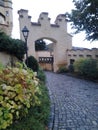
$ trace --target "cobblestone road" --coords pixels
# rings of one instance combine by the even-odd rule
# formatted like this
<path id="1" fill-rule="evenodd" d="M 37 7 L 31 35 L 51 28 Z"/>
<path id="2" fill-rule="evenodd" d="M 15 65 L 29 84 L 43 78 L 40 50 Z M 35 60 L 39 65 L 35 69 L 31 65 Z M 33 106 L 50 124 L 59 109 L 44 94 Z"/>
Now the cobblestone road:
<path id="1" fill-rule="evenodd" d="M 44 72 L 46 73 L 47 81 L 47 88 L 48 86 L 51 102 L 51 112 L 49 126 L 49 130 L 98 130 L 98 84 L 92 82 L 79 79 L 78 79 L 64 75 L 52 73 L 50 72 Z"/>

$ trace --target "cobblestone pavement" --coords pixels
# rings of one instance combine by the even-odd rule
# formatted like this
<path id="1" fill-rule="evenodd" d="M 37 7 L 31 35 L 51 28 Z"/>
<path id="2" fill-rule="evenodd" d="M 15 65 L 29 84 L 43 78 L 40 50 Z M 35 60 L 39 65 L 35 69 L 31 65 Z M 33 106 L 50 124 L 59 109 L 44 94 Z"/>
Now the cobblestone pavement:
<path id="1" fill-rule="evenodd" d="M 47 79 L 47 86 L 48 88 L 51 101 L 51 112 L 49 124 L 49 130 L 98 130 L 98 84 L 92 82 L 79 79 L 78 79 L 64 75 L 52 73 L 50 72 L 45 72 Z"/>

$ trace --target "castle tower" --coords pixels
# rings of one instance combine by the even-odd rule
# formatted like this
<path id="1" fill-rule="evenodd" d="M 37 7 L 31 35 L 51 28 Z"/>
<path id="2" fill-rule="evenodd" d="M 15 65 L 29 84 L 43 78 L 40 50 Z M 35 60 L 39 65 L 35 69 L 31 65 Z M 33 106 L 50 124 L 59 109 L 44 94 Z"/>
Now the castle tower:
<path id="1" fill-rule="evenodd" d="M 0 30 L 5 32 L 7 35 L 11 36 L 13 25 L 13 21 L 12 8 L 12 0 L 0 0 Z"/>

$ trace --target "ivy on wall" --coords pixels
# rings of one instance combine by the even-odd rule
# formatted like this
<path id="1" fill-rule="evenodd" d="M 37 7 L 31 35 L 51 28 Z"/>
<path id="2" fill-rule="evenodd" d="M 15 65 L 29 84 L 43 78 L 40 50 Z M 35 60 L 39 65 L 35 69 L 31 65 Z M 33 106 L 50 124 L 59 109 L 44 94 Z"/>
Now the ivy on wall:
<path id="1" fill-rule="evenodd" d="M 23 57 L 24 59 L 24 55 L 26 52 L 26 45 L 24 41 L 17 39 L 13 39 L 5 34 L 4 32 L 0 32 L 0 52 L 5 52 L 9 54 L 13 55 L 18 58 L 18 59 L 22 61 Z"/>

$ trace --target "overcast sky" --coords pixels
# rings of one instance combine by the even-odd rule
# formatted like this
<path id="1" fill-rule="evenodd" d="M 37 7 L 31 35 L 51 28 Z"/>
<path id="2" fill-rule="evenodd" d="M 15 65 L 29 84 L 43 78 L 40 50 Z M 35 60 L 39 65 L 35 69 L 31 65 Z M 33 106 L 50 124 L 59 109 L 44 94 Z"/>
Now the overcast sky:
<path id="1" fill-rule="evenodd" d="M 13 20 L 14 24 L 13 31 L 13 35 L 12 33 L 13 38 L 20 38 L 19 31 L 19 24 L 17 11 L 21 9 L 25 9 L 29 11 L 29 15 L 32 16 L 32 22 L 37 22 L 39 15 L 42 12 L 48 12 L 49 14 L 50 19 L 51 17 L 51 22 L 52 24 L 55 20 L 57 15 L 60 14 L 65 14 L 65 12 L 71 12 L 71 9 L 75 8 L 74 7 L 73 2 L 72 4 L 72 0 L 12 0 L 13 4 Z M 97 47 L 98 49 L 98 43 L 96 42 L 89 43 L 91 42 L 84 41 L 85 37 L 84 33 L 80 33 L 82 34 L 73 35 L 73 46 L 84 47 L 90 48 L 95 47 Z M 72 32 L 70 28 L 72 27 L 68 26 L 68 32 L 70 33 Z"/>

